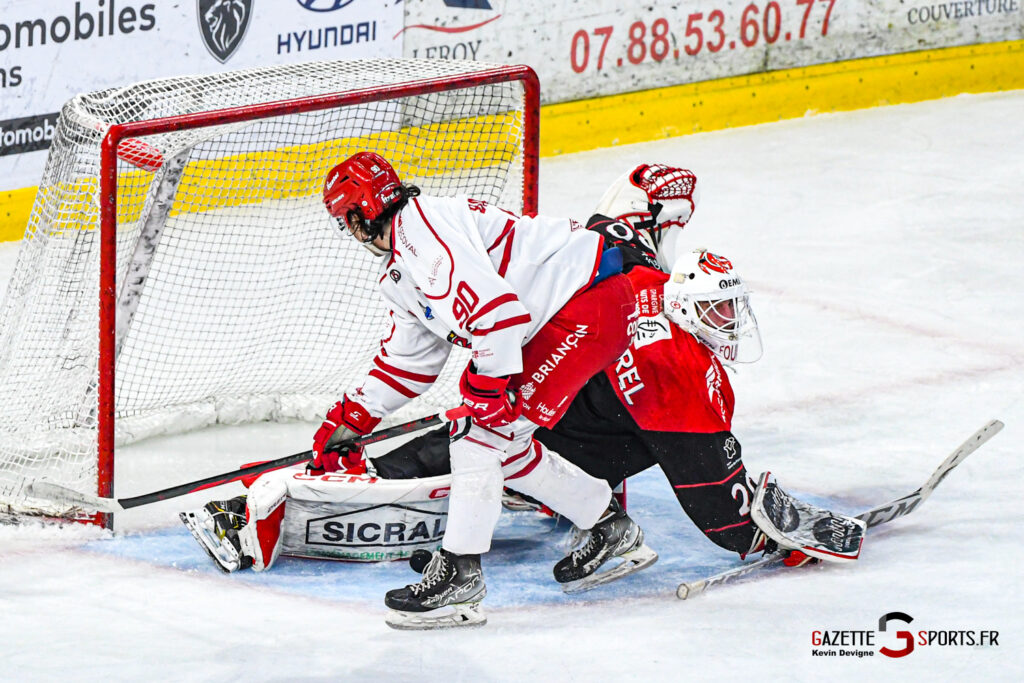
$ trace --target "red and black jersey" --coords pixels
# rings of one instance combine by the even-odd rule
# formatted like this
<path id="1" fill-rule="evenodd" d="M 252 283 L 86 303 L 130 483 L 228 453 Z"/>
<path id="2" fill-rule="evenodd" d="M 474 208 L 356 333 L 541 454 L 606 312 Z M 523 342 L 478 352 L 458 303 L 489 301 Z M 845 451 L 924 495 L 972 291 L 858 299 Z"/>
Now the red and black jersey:
<path id="1" fill-rule="evenodd" d="M 730 430 L 734 404 L 734 395 L 728 378 L 721 364 L 708 348 L 692 335 L 670 321 L 662 313 L 662 288 L 670 276 L 659 270 L 638 266 L 626 274 L 634 288 L 639 314 L 638 328 L 626 353 L 605 372 L 618 399 L 643 430 L 697 433 L 712 433 Z"/>

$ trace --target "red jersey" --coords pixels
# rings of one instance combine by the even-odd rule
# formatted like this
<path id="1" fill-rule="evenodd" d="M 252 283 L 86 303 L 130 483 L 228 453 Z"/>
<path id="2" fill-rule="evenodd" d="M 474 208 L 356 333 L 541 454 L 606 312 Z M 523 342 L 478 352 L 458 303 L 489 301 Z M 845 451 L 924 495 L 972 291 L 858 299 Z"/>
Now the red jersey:
<path id="1" fill-rule="evenodd" d="M 619 400 L 641 429 L 667 432 L 712 433 L 730 430 L 734 406 L 733 390 L 722 365 L 709 349 L 694 336 L 668 320 L 662 312 L 663 286 L 670 276 L 664 272 L 645 267 L 635 267 L 627 275 L 634 289 L 639 313 L 638 327 L 629 348 L 614 365 L 607 368 L 605 372 Z"/>

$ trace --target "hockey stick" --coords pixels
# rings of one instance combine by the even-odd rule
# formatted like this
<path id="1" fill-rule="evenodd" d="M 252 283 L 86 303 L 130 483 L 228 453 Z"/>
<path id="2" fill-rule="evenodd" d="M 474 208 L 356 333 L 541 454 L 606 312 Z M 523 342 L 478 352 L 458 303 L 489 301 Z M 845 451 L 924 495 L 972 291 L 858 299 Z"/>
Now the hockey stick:
<path id="1" fill-rule="evenodd" d="M 890 522 L 911 512 L 927 499 L 942 480 L 969 455 L 1000 431 L 1005 426 L 1000 420 L 992 420 L 953 451 L 922 486 L 912 493 L 887 503 L 881 504 L 856 516 L 867 524 L 869 528 Z M 752 572 L 780 563 L 787 555 L 789 551 L 777 551 L 767 554 L 755 562 L 730 569 L 704 579 L 680 584 L 677 589 L 677 597 L 684 600 L 705 592 L 708 588 L 733 581 Z"/>
<path id="2" fill-rule="evenodd" d="M 104 498 L 79 492 L 64 486 L 43 480 L 27 482 L 26 488 L 29 495 L 108 513 L 119 512 L 132 508 L 176 497 L 233 482 L 249 476 L 256 475 L 311 460 L 312 451 L 304 452 L 248 466 L 232 471 L 146 494 L 124 498 Z M 331 450 L 340 450 L 347 447 L 365 446 L 437 425 L 447 420 L 455 420 L 467 414 L 462 406 L 444 412 L 397 425 L 342 442 Z"/>

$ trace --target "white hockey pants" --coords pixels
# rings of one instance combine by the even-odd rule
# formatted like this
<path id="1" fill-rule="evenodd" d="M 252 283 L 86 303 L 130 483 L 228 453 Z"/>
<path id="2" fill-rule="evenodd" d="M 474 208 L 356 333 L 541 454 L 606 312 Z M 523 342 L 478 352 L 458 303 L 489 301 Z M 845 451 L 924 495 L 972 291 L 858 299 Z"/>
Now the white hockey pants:
<path id="1" fill-rule="evenodd" d="M 593 477 L 532 438 L 538 426 L 523 416 L 510 425 L 493 429 L 478 425 L 465 418 L 452 424 L 450 453 L 452 474 L 447 525 L 442 546 L 448 551 L 459 554 L 477 554 L 489 551 L 492 536 L 501 511 L 501 497 L 504 484 L 538 500 L 582 529 L 589 529 L 596 523 L 610 502 L 611 490 L 605 481 Z"/>

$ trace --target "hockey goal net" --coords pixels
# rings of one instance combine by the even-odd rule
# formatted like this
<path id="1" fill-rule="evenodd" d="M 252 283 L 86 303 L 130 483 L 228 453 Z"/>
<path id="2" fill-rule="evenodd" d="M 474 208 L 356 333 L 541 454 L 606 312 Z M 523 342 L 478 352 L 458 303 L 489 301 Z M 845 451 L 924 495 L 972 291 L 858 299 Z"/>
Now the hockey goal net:
<path id="1" fill-rule="evenodd" d="M 373 59 L 285 66 L 155 81 L 74 97 L 63 109 L 15 269 L 0 311 L 0 511 L 68 517 L 108 524 L 108 517 L 29 497 L 25 483 L 35 477 L 103 496 L 113 496 L 114 447 L 146 436 L 195 429 L 209 424 L 291 419 L 318 420 L 330 404 L 364 375 L 388 322 L 375 287 L 381 262 L 341 233 L 322 207 L 321 188 L 327 170 L 357 150 L 376 151 L 390 160 L 403 179 L 434 195 L 470 195 L 521 213 L 536 211 L 538 83 L 531 69 L 466 62 Z M 425 414 L 454 401 L 453 381 L 467 359 L 455 353 L 438 383 L 404 414 Z"/>

